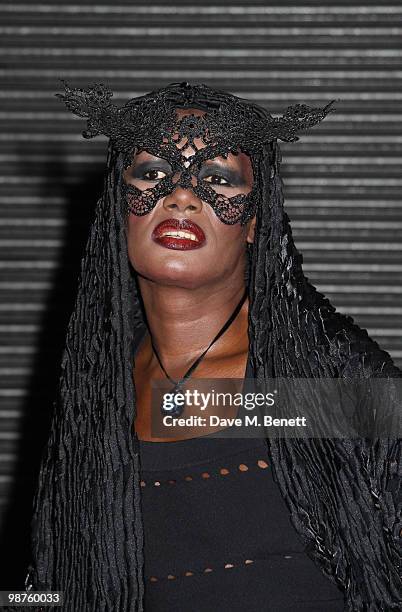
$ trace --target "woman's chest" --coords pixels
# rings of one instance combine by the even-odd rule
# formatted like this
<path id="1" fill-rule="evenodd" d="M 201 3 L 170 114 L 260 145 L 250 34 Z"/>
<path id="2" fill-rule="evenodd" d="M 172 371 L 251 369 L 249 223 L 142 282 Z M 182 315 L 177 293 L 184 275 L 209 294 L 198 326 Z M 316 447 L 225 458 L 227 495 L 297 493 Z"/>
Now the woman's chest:
<path id="1" fill-rule="evenodd" d="M 162 414 L 160 409 L 162 397 L 161 390 L 169 392 L 175 386 L 167 378 L 157 364 L 145 366 L 143 362 L 139 357 L 133 373 L 136 395 L 136 417 L 134 426 L 139 439 L 149 441 L 174 441 L 208 434 L 217 429 L 217 427 L 207 427 L 200 431 L 187 428 L 183 431 L 169 431 L 169 437 L 164 437 L 164 429 L 161 425 Z M 234 393 L 239 391 L 246 372 L 248 352 L 242 352 L 220 359 L 210 359 L 201 364 L 182 386 L 182 390 L 210 392 L 212 387 L 218 392 L 225 393 L 229 392 Z M 235 418 L 238 408 L 234 405 L 226 410 L 224 415 L 228 418 Z M 176 376 L 170 378 L 177 382 L 186 372 L 184 367 L 181 372 L 176 372 Z M 209 405 L 202 415 L 209 418 L 209 414 L 215 412 Z M 190 416 L 189 411 L 184 407 L 182 416 Z"/>

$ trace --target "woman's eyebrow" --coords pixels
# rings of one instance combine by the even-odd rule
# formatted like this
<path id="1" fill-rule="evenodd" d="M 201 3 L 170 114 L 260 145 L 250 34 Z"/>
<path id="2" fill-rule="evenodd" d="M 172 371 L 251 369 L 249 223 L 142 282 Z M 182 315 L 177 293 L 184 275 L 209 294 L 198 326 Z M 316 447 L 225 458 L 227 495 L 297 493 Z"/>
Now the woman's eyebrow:
<path id="1" fill-rule="evenodd" d="M 205 170 L 210 174 L 216 172 L 224 175 L 224 178 L 226 178 L 232 183 L 238 186 L 246 184 L 246 178 L 242 170 L 238 170 L 231 168 L 226 165 L 215 162 L 209 162 L 202 165 L 200 173 L 203 173 L 205 176 Z"/>

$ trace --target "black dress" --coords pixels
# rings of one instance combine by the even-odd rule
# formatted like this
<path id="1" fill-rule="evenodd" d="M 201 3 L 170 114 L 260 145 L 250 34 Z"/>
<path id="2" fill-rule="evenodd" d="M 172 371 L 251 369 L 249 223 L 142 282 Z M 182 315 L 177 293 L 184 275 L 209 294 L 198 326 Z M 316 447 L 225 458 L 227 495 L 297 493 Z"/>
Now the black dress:
<path id="1" fill-rule="evenodd" d="M 340 612 L 344 609 L 342 592 L 320 570 L 304 551 L 303 542 L 290 521 L 288 509 L 271 472 L 266 439 L 218 438 L 211 435 L 181 441 L 164 443 L 140 441 L 142 509 L 144 526 L 145 586 L 145 612 L 272 612 Z M 251 364 L 248 359 L 246 377 L 252 378 Z"/>

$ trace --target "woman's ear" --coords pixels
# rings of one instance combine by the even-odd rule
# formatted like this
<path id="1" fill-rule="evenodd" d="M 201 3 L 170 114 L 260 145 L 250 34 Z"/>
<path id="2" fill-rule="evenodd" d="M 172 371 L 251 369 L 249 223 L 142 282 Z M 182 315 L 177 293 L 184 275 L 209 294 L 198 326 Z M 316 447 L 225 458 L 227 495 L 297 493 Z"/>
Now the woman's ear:
<path id="1" fill-rule="evenodd" d="M 248 229 L 247 233 L 246 240 L 248 243 L 253 243 L 254 241 L 255 226 L 256 220 L 256 216 L 255 216 L 249 221 L 248 225 Z"/>

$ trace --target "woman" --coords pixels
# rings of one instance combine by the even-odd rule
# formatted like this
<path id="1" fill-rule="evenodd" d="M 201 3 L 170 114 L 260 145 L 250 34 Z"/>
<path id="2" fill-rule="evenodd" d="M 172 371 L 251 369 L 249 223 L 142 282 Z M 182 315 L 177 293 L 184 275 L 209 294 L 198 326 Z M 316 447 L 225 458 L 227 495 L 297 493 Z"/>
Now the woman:
<path id="1" fill-rule="evenodd" d="M 178 431 L 174 438 L 154 435 L 151 423 L 150 379 L 166 377 L 179 391 L 185 382 L 200 378 L 243 378 L 245 372 L 259 383 L 271 378 L 401 377 L 391 358 L 347 317 L 340 315 L 305 279 L 283 206 L 278 140 L 297 141 L 297 132 L 320 122 L 330 110 L 297 105 L 275 120 L 259 106 L 202 85 L 180 83 L 134 99 L 118 110 L 111 102 L 111 93 L 100 85 L 86 91 L 67 88 L 63 100 L 77 114 L 88 119 L 87 138 L 102 133 L 109 136 L 108 172 L 84 257 L 76 305 L 69 324 L 60 380 L 60 395 L 40 473 L 33 523 L 33 561 L 27 582 L 38 590 L 64 590 L 65 610 L 274 610 L 400 610 L 401 603 L 398 498 L 401 450 L 396 439 L 335 438 L 313 439 L 266 438 L 262 443 L 198 438 L 193 430 Z M 187 527 L 177 518 L 178 552 L 167 550 L 174 535 L 174 517 L 164 517 L 164 528 L 156 532 L 158 513 L 181 510 L 178 488 L 158 501 L 146 481 L 153 469 L 162 470 L 161 460 L 168 462 L 166 474 L 180 468 L 168 459 L 191 457 L 192 464 L 206 465 L 215 450 L 216 470 L 223 455 L 234 457 L 237 448 L 262 464 L 238 490 L 239 509 L 254 495 L 253 518 L 232 517 L 236 524 L 219 519 L 215 543 L 202 544 L 207 523 L 201 512 L 187 517 Z M 186 547 L 179 547 L 181 536 L 196 533 L 193 560 L 207 552 L 218 561 L 225 550 L 253 546 L 257 558 L 258 538 L 263 542 L 259 557 L 271 566 L 246 557 L 241 569 L 229 562 L 216 581 L 213 567 L 201 577 L 185 567 Z M 278 532 L 300 561 L 289 567 L 269 556 L 276 545 Z M 152 571 L 170 558 L 183 575 L 155 576 Z M 197 487 L 192 492 L 206 512 L 209 497 Z M 214 492 L 236 503 L 235 485 L 222 494 L 222 484 Z M 277 521 L 263 529 L 263 517 Z M 254 516 L 263 532 L 252 531 Z"/>

